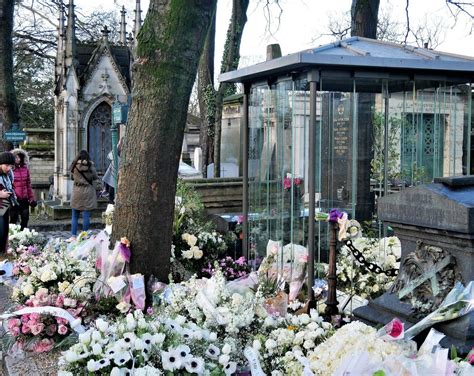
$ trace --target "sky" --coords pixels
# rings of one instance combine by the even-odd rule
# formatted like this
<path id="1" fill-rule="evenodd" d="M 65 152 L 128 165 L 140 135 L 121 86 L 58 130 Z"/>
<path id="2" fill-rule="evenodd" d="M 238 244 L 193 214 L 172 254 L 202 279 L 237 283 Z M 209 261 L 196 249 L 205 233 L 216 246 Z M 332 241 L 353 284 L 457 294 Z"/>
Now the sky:
<path id="1" fill-rule="evenodd" d="M 270 33 L 263 6 L 263 1 L 251 0 L 247 14 L 248 18 L 241 45 L 242 65 L 249 65 L 265 60 L 266 46 L 272 43 L 279 43 L 284 55 L 315 47 L 333 41 L 333 37 L 321 35 L 327 33 L 328 17 L 335 17 L 350 9 L 352 0 L 280 0 L 282 12 L 278 23 L 279 8 L 272 6 L 271 11 Z M 474 21 L 466 16 L 459 16 L 456 23 L 451 15 L 444 0 L 413 0 L 409 1 L 410 25 L 414 27 L 426 19 L 431 23 L 442 22 L 446 28 L 443 41 L 436 50 L 458 54 L 474 56 Z M 218 0 L 216 35 L 216 72 L 221 59 L 225 37 L 232 6 L 232 0 Z M 96 9 L 119 9 L 124 5 L 128 11 L 128 16 L 133 18 L 133 10 L 135 6 L 135 0 L 103 0 L 97 3 L 90 0 L 76 0 L 75 3 L 86 11 Z M 381 0 L 381 8 L 391 15 L 395 21 L 400 23 L 405 21 L 405 0 Z M 141 0 L 144 20 L 149 0 Z M 132 27 L 133 23 L 129 20 L 128 27 Z"/>

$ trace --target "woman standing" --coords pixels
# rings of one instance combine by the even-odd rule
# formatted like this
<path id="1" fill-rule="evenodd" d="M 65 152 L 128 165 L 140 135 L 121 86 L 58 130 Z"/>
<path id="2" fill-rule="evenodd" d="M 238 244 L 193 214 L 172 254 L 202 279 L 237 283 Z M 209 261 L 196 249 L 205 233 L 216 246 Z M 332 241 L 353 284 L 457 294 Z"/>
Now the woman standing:
<path id="1" fill-rule="evenodd" d="M 12 169 L 15 163 L 15 156 L 9 152 L 0 153 L 0 253 L 6 252 L 8 238 L 9 224 L 9 218 L 10 208 L 17 203 L 16 202 L 13 186 L 13 178 Z"/>
<path id="2" fill-rule="evenodd" d="M 10 223 L 16 224 L 21 216 L 20 226 L 22 231 L 28 225 L 29 215 L 29 207 L 36 207 L 36 201 L 35 201 L 31 184 L 30 174 L 28 166 L 29 161 L 29 157 L 26 151 L 21 149 L 15 149 L 11 151 L 15 157 L 14 182 L 14 189 L 16 196 L 19 205 L 11 208 L 10 219 Z"/>
<path id="3" fill-rule="evenodd" d="M 94 164 L 90 159 L 88 152 L 84 150 L 81 150 L 72 163 L 70 169 L 74 183 L 73 186 L 71 201 L 72 215 L 71 236 L 67 241 L 72 241 L 76 239 L 79 215 L 82 211 L 83 217 L 83 231 L 87 231 L 90 223 L 90 211 L 97 208 L 97 199 L 96 195 L 95 182 L 98 178 Z"/>

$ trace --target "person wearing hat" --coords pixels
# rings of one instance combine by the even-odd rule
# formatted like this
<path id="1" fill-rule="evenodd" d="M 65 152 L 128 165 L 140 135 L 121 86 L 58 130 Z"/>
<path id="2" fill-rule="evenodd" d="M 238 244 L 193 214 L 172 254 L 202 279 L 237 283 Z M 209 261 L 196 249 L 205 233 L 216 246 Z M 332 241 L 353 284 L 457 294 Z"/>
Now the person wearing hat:
<path id="1" fill-rule="evenodd" d="M 2 152 L 0 155 L 0 253 L 6 252 L 7 245 L 8 241 L 9 221 L 10 209 L 12 206 L 17 204 L 15 193 L 13 187 L 13 176 L 12 169 L 15 163 L 15 156 L 9 152 Z"/>

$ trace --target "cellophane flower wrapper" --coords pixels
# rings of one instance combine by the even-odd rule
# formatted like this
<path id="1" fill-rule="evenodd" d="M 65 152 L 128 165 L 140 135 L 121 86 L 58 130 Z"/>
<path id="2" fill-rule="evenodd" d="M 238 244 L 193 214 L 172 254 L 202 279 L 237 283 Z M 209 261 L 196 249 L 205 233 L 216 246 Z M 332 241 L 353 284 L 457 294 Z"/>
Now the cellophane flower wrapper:
<path id="1" fill-rule="evenodd" d="M 75 258 L 84 260 L 88 258 L 91 253 L 96 252 L 96 254 L 105 246 L 109 247 L 109 236 L 104 232 L 106 231 L 101 231 L 100 233 L 86 240 L 75 246 L 75 247 L 71 252 L 71 256 Z"/>
<path id="2" fill-rule="evenodd" d="M 404 324 L 400 319 L 396 318 L 394 318 L 377 332 L 377 335 L 382 339 L 387 340 L 385 341 L 390 341 L 402 339 L 404 338 Z"/>
<path id="3" fill-rule="evenodd" d="M 438 323 L 458 318 L 467 314 L 474 310 L 474 281 L 471 281 L 465 288 L 459 281 L 452 290 L 448 294 L 445 299 L 441 304 L 439 308 L 434 311 L 416 324 L 414 325 L 405 332 L 405 338 L 411 339 L 425 329 L 430 327 Z"/>
<path id="4" fill-rule="evenodd" d="M 145 283 L 143 274 L 137 273 L 138 274 L 133 274 L 129 276 L 129 280 L 130 292 L 131 299 L 137 309 L 143 310 L 145 307 L 145 293 L 146 295 L 145 287 Z"/>
<path id="5" fill-rule="evenodd" d="M 125 276 L 125 279 L 128 280 L 130 274 L 128 269 L 129 255 L 124 254 L 124 245 L 120 242 L 117 241 L 113 250 L 109 250 L 108 243 L 104 242 L 101 245 L 100 249 L 97 254 L 97 258 L 96 267 L 99 269 L 100 273 L 99 277 L 94 287 L 94 291 L 97 299 L 101 296 L 107 297 L 113 294 L 111 287 L 109 285 L 109 281 L 111 277 Z M 122 289 L 118 290 L 122 292 Z"/>

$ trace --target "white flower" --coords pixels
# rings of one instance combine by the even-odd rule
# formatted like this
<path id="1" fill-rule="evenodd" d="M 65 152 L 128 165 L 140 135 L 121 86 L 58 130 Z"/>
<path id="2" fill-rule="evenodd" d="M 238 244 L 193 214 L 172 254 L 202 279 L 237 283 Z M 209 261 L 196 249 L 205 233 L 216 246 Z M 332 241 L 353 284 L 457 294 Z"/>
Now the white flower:
<path id="1" fill-rule="evenodd" d="M 183 362 L 187 361 L 192 357 L 190 348 L 186 345 L 179 345 L 175 350 L 179 355 L 181 357 L 181 361 Z"/>
<path id="2" fill-rule="evenodd" d="M 230 356 L 227 354 L 223 354 L 219 356 L 219 360 L 218 360 L 220 364 L 224 365 L 228 364 L 228 363 L 230 360 Z"/>
<path id="3" fill-rule="evenodd" d="M 108 322 L 107 322 L 101 318 L 98 318 L 96 321 L 96 326 L 99 330 L 100 331 L 104 333 L 105 332 L 106 332 L 109 326 Z"/>
<path id="4" fill-rule="evenodd" d="M 222 347 L 222 353 L 225 354 L 230 354 L 231 350 L 231 346 L 227 343 Z"/>
<path id="5" fill-rule="evenodd" d="M 145 344 L 140 338 L 136 338 L 134 344 L 134 349 L 140 351 L 144 349 L 146 345 Z"/>
<path id="6" fill-rule="evenodd" d="M 182 251 L 182 256 L 187 259 L 192 259 L 193 257 L 194 256 L 192 251 L 190 250 L 186 250 L 188 251 Z"/>
<path id="7" fill-rule="evenodd" d="M 181 360 L 180 355 L 175 351 L 177 350 L 172 350 L 168 352 L 164 351 L 161 351 L 162 363 L 162 365 L 164 370 L 173 371 L 180 368 L 181 366 Z"/>
<path id="8" fill-rule="evenodd" d="M 82 344 L 88 346 L 91 341 L 91 333 L 90 331 L 86 331 L 86 332 L 79 334 L 79 342 Z"/>
<path id="9" fill-rule="evenodd" d="M 195 245 L 197 242 L 197 237 L 191 234 L 187 237 L 186 241 L 190 247 L 196 246 Z"/>
<path id="10" fill-rule="evenodd" d="M 92 346 L 92 353 L 95 355 L 100 355 L 102 352 L 102 346 L 99 344 L 97 343 Z"/>
<path id="11" fill-rule="evenodd" d="M 276 341 L 270 338 L 271 339 L 267 339 L 267 342 L 266 340 L 265 345 L 266 349 L 271 350 L 272 350 L 277 347 L 277 345 Z"/>
<path id="12" fill-rule="evenodd" d="M 96 362 L 96 370 L 98 370 L 109 366 L 110 364 L 110 360 L 107 358 L 103 358 L 97 361 Z"/>
<path id="13" fill-rule="evenodd" d="M 186 370 L 190 373 L 202 374 L 204 371 L 204 363 L 203 359 L 199 358 L 195 358 L 193 357 L 188 360 L 185 364 L 185 366 Z"/>
<path id="14" fill-rule="evenodd" d="M 68 350 L 70 351 L 65 352 L 64 359 L 69 363 L 73 363 L 79 360 L 79 355 L 74 351 Z"/>
<path id="15" fill-rule="evenodd" d="M 259 351 L 261 348 L 261 342 L 259 340 L 255 339 L 253 342 L 252 347 L 257 351 Z"/>
<path id="16" fill-rule="evenodd" d="M 213 342 L 217 340 L 217 333 L 213 332 L 212 331 L 209 335 L 209 341 Z"/>
<path id="17" fill-rule="evenodd" d="M 164 341 L 166 337 L 165 334 L 161 333 L 157 333 L 152 336 L 152 343 L 155 345 L 161 345 Z M 146 344 L 146 340 L 144 338 L 144 340 Z"/>
<path id="18" fill-rule="evenodd" d="M 31 284 L 27 284 L 23 287 L 22 291 L 23 295 L 27 297 L 28 297 L 34 294 L 33 286 Z"/>
<path id="19" fill-rule="evenodd" d="M 125 313 L 128 312 L 131 306 L 131 305 L 125 302 L 120 302 L 120 303 L 116 305 L 116 307 L 121 313 Z"/>
<path id="20" fill-rule="evenodd" d="M 87 368 L 89 372 L 95 372 L 97 369 L 96 363 L 94 359 L 90 359 L 87 363 Z"/>
<path id="21" fill-rule="evenodd" d="M 131 358 L 130 353 L 128 352 L 123 351 L 121 352 L 116 353 L 113 359 L 114 363 L 119 366 L 122 366 L 126 364 Z"/>
<path id="22" fill-rule="evenodd" d="M 220 354 L 220 349 L 216 346 L 211 344 L 208 348 L 205 353 L 209 358 L 213 359 L 217 359 Z"/>
<path id="23" fill-rule="evenodd" d="M 237 368 L 237 363 L 235 362 L 228 362 L 224 367 L 224 371 L 226 375 L 231 375 L 235 373 Z"/>

